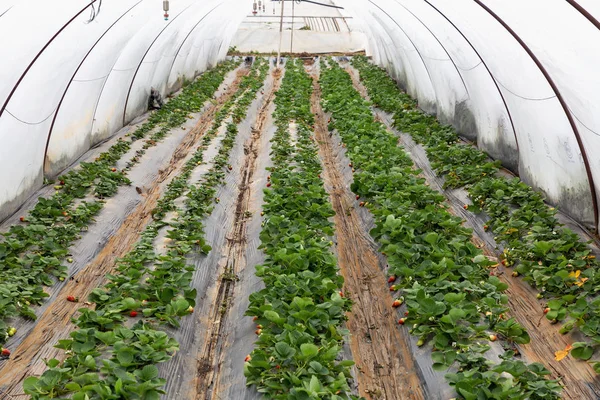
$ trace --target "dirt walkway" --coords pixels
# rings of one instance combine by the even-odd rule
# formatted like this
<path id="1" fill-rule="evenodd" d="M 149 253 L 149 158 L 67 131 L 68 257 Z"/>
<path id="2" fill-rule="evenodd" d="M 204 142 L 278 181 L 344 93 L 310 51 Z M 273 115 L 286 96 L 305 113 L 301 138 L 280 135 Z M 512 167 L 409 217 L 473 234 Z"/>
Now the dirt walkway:
<path id="1" fill-rule="evenodd" d="M 239 273 L 246 268 L 247 223 L 252 214 L 247 213 L 251 209 L 250 200 L 252 193 L 252 184 L 259 152 L 261 137 L 265 127 L 271 105 L 280 84 L 280 73 L 277 69 L 272 73 L 275 81 L 259 110 L 249 143 L 243 147 L 245 155 L 241 169 L 241 180 L 238 187 L 232 229 L 227 233 L 225 246 L 222 250 L 223 257 L 219 269 L 217 287 L 210 299 L 206 299 L 212 304 L 210 314 L 211 326 L 201 337 L 198 357 L 197 370 L 198 374 L 195 380 L 195 399 L 220 399 L 221 377 L 221 370 L 220 366 L 224 361 L 223 357 L 225 348 L 231 345 L 228 332 L 224 332 L 234 298 L 236 284 Z M 243 358 L 239 357 L 239 363 L 243 363 Z"/>
<path id="2" fill-rule="evenodd" d="M 354 303 L 347 324 L 351 334 L 350 343 L 353 359 L 356 363 L 359 394 L 369 399 L 425 399 L 426 396 L 410 350 L 407 332 L 401 332 L 397 324 L 397 315 L 391 306 L 393 301 L 377 256 L 369 241 L 368 233 L 361 223 L 355 209 L 354 195 L 344 186 L 344 180 L 336 161 L 332 141 L 328 132 L 326 118 L 320 105 L 321 93 L 317 75 L 313 74 L 312 112 L 316 117 L 315 130 L 319 148 L 319 153 L 324 165 L 324 178 L 335 213 L 334 221 L 336 231 L 338 264 L 345 279 L 345 291 Z"/>
<path id="3" fill-rule="evenodd" d="M 138 240 L 141 232 L 151 220 L 151 214 L 167 183 L 176 176 L 186 160 L 193 152 L 199 140 L 210 127 L 215 115 L 237 90 L 241 77 L 249 72 L 247 70 L 240 70 L 235 80 L 224 94 L 218 98 L 216 102 L 208 108 L 196 125 L 179 145 L 173 154 L 167 166 L 160 170 L 157 178 L 147 190 L 142 201 L 132 212 L 95 258 L 84 268 L 73 276 L 39 317 L 34 328 L 18 347 L 13 352 L 13 357 L 0 370 L 0 388 L 9 395 L 16 396 L 22 395 L 22 382 L 28 376 L 41 374 L 46 368 L 43 359 L 64 358 L 64 352 L 53 347 L 59 340 L 67 337 L 76 327 L 69 320 L 83 304 L 66 302 L 65 298 L 69 295 L 85 300 L 91 291 L 105 282 L 105 275 L 113 270 L 117 259 L 124 256 Z"/>

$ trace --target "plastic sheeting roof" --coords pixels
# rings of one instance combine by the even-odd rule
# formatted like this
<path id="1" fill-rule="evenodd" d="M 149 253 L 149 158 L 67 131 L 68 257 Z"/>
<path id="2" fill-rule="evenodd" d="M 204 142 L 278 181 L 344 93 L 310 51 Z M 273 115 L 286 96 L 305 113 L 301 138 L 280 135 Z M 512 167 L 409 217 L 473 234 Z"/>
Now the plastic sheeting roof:
<path id="1" fill-rule="evenodd" d="M 597 226 L 600 171 L 600 76 L 597 72 L 600 59 L 600 3 L 590 0 L 452 0 L 350 0 L 354 13 L 363 20 L 375 62 L 388 69 L 425 110 L 436 112 L 441 120 L 455 125 L 466 137 L 477 141 L 478 146 L 519 174 L 524 181 L 542 191 L 551 203 L 556 204 L 579 221 Z"/>
<path id="2" fill-rule="evenodd" d="M 149 0 L 104 0 L 98 13 L 100 1 L 63 0 L 59 3 L 36 0 L 0 0 L 0 53 L 5 55 L 0 72 L 0 219 L 20 205 L 43 182 L 43 176 L 55 176 L 92 146 L 105 139 L 146 110 L 150 87 L 155 87 L 164 95 L 179 88 L 184 79 L 191 79 L 225 57 L 230 41 L 246 11 L 235 0 L 172 0 L 169 20 L 165 22 L 161 2 Z M 97 15 L 89 22 L 94 9 Z"/>
<path id="3" fill-rule="evenodd" d="M 343 6 L 362 23 L 374 61 L 387 69 L 427 112 L 435 112 L 442 121 L 455 125 L 459 131 L 547 196 L 548 200 L 586 224 L 597 226 L 600 186 L 600 75 L 596 70 L 600 62 L 600 2 L 588 0 L 344 0 Z M 63 0 L 58 3 L 35 0 L 0 0 L 0 51 L 8 60 L 0 68 L 0 219 L 15 208 L 41 184 L 44 174 L 53 177 L 89 148 L 109 136 L 144 111 L 151 85 L 165 94 L 176 90 L 184 79 L 190 79 L 225 57 L 231 39 L 252 3 L 232 0 L 173 0 L 169 20 L 164 22 L 158 0 L 105 0 L 97 17 L 88 23 L 92 6 L 97 7 L 99 0 Z"/>

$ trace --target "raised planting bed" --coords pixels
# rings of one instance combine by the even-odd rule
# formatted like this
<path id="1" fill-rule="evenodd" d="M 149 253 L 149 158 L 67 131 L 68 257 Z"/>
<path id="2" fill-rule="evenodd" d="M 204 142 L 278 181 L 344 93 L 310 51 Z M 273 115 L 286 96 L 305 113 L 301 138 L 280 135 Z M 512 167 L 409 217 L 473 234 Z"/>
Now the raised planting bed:
<path id="1" fill-rule="evenodd" d="M 197 150 L 186 162 L 152 211 L 153 222 L 147 226 L 133 250 L 119 261 L 116 270 L 108 276 L 108 284 L 93 290 L 74 320 L 77 329 L 70 334 L 71 338 L 59 341 L 57 347 L 67 351 L 63 361 L 52 359 L 47 362 L 48 370 L 39 377 L 30 377 L 24 381 L 24 392 L 38 399 L 67 395 L 74 399 L 113 398 L 159 398 L 166 381 L 160 377 L 156 364 L 168 361 L 179 348 L 179 343 L 165 331 L 167 326 L 174 328 L 179 326 L 181 318 L 193 313 L 197 297 L 196 291 L 190 287 L 194 266 L 188 263 L 187 258 L 195 252 L 207 253 L 212 249 L 205 243 L 203 220 L 212 210 L 216 197 L 216 188 L 223 183 L 228 170 L 230 152 L 237 134 L 238 115 L 243 115 L 264 81 L 268 68 L 265 60 L 254 64 L 249 74 L 243 78 L 235 95 L 219 112 L 211 130 L 203 137 Z M 203 163 L 205 151 L 217 134 L 220 127 L 228 115 L 232 115 L 232 121 L 228 123 L 211 166 L 198 183 L 189 184 L 189 180 L 195 168 Z M 169 244 L 166 251 L 159 255 L 152 244 L 160 230 L 166 227 Z M 81 300 L 68 295 L 63 301 L 76 302 Z M 186 200 L 178 207 L 176 199 L 184 195 Z M 167 214 L 175 211 L 177 217 L 167 220 Z"/>
<path id="2" fill-rule="evenodd" d="M 134 142 L 142 139 L 155 128 L 160 128 L 144 145 L 142 152 L 154 145 L 172 129 L 182 124 L 189 113 L 198 111 L 220 85 L 226 74 L 237 65 L 233 62 L 227 62 L 205 73 L 197 80 L 184 88 L 180 95 L 167 102 L 162 109 L 152 114 L 148 120 L 127 139 L 120 139 L 106 151 L 100 154 L 94 161 L 81 164 L 59 178 L 54 186 L 55 193 L 47 198 L 41 197 L 29 213 L 20 217 L 20 222 L 10 227 L 0 243 L 0 271 L 4 275 L 0 287 L 0 345 L 16 333 L 14 318 L 18 316 L 34 320 L 37 316 L 33 306 L 40 305 L 48 295 L 44 290 L 44 286 L 52 286 L 57 280 L 64 281 L 68 274 L 69 264 L 73 262 L 70 247 L 88 228 L 103 207 L 105 200 L 115 195 L 119 187 L 129 184 L 126 172 L 139 162 L 140 154 L 128 161 L 128 167 L 123 170 L 117 170 L 117 164 L 129 150 Z"/>
<path id="3" fill-rule="evenodd" d="M 245 372 L 248 385 L 256 385 L 259 392 L 272 399 L 298 399 L 317 398 L 340 399 L 357 398 L 351 392 L 348 383 L 353 362 L 349 360 L 337 361 L 347 331 L 342 327 L 351 303 L 343 294 L 343 279 L 338 272 L 330 238 L 333 233 L 333 226 L 329 219 L 334 214 L 320 176 L 322 168 L 317 155 L 317 149 L 311 139 L 311 131 L 314 120 L 311 110 L 312 81 L 299 60 L 288 61 L 282 85 L 277 94 L 274 117 L 277 128 L 272 145 L 272 167 L 266 184 L 264 212 L 265 218 L 261 235 L 261 247 L 266 254 L 266 263 L 256 267 L 256 273 L 264 282 L 266 288 L 251 295 L 247 315 L 254 317 L 258 339 L 255 350 L 246 357 Z"/>
<path id="4" fill-rule="evenodd" d="M 564 349 L 556 349 L 556 359 L 560 360 L 570 353 L 575 358 L 590 362 L 596 372 L 600 372 L 600 363 L 592 360 L 600 339 L 600 300 L 598 300 L 599 264 L 588 242 L 579 235 L 559 222 L 556 209 L 544 203 L 544 197 L 516 178 L 509 179 L 499 174 L 499 162 L 491 161 L 487 154 L 468 144 L 462 142 L 452 127 L 442 125 L 433 117 L 416 109 L 414 100 L 400 90 L 391 78 L 381 69 L 371 64 L 363 57 L 353 59 L 353 64 L 360 72 L 360 76 L 376 106 L 394 115 L 394 125 L 400 130 L 408 133 L 419 143 L 423 144 L 434 170 L 445 179 L 445 186 L 451 188 L 465 187 L 473 204 L 464 205 L 471 212 L 484 215 L 487 221 L 483 228 L 487 231 L 493 232 L 495 241 L 501 249 L 501 262 L 503 266 L 513 268 L 512 276 L 519 276 L 539 292 L 537 296 L 546 319 L 553 323 L 561 323 L 560 333 L 571 336 L 571 344 Z"/>
<path id="5" fill-rule="evenodd" d="M 390 290 L 398 293 L 396 307 L 405 312 L 397 323 L 413 327 L 409 331 L 418 338 L 417 346 L 431 345 L 434 370 L 448 371 L 446 378 L 461 398 L 484 398 L 559 398 L 560 384 L 545 377 L 551 373 L 539 363 L 527 364 L 515 357 L 518 345 L 530 341 L 527 332 L 512 318 L 506 318 L 508 297 L 503 292 L 509 287 L 495 276 L 491 276 L 489 267 L 494 265 L 471 240 L 472 231 L 462 226 L 462 220 L 448 212 L 444 196 L 428 186 L 404 150 L 398 146 L 398 139 L 374 118 L 369 105 L 354 88 L 350 76 L 334 62 L 328 68 L 323 62 L 320 82 L 323 90 L 323 108 L 332 114 L 330 129 L 339 134 L 346 148 L 354 173 L 354 182 L 351 187 L 360 199 L 359 206 L 368 208 L 375 217 L 375 227 L 370 234 L 381 244 L 381 250 L 387 258 Z M 498 358 L 493 355 L 503 348 Z"/>

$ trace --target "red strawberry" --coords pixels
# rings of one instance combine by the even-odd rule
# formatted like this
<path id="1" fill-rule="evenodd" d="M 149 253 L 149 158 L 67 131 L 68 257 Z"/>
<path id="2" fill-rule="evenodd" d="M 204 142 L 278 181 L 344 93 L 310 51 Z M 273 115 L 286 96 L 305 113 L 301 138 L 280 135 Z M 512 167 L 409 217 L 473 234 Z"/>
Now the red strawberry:
<path id="1" fill-rule="evenodd" d="M 347 164 L 350 166 L 348 167 L 352 167 L 352 163 Z"/>
<path id="2" fill-rule="evenodd" d="M 398 320 L 398 324 L 402 325 L 405 324 L 406 319 L 405 318 L 401 318 Z"/>
<path id="3" fill-rule="evenodd" d="M 486 231 L 490 228 L 489 227 L 488 225 L 484 225 L 483 227 L 484 231 Z"/>
<path id="4" fill-rule="evenodd" d="M 230 171 L 234 168 L 230 165 L 229 164 L 228 168 Z"/>
<path id="5" fill-rule="evenodd" d="M 398 299 L 396 301 L 395 299 L 392 305 L 392 307 L 396 308 L 402 305 L 402 301 Z"/>
<path id="6" fill-rule="evenodd" d="M 410 315 L 409 314 L 409 311 L 407 311 L 403 314 L 406 316 Z"/>
<path id="7" fill-rule="evenodd" d="M 356 200 L 357 200 L 361 197 L 359 195 L 356 195 Z"/>
<path id="8" fill-rule="evenodd" d="M 267 180 L 270 180 L 271 178 L 271 177 L 269 174 L 267 177 Z"/>
<path id="9" fill-rule="evenodd" d="M 269 187 L 271 186 L 271 184 L 269 181 L 266 186 Z"/>
<path id="10" fill-rule="evenodd" d="M 129 315 L 131 316 L 129 317 L 133 317 L 132 318 L 137 316 L 138 315 L 137 311 L 133 310 L 132 310 Z"/>
<path id="11" fill-rule="evenodd" d="M 25 222 L 25 217 L 21 216 L 20 219 L 21 222 Z"/>
<path id="12" fill-rule="evenodd" d="M 117 169 L 113 167 L 112 169 L 111 167 L 111 171 L 113 172 L 116 172 L 117 170 Z"/>
<path id="13" fill-rule="evenodd" d="M 62 180 L 58 183 L 60 183 L 60 185 L 65 185 L 65 184 L 64 180 Z"/>
<path id="14" fill-rule="evenodd" d="M 2 347 L 1 354 L 1 355 L 6 357 L 10 356 L 11 353 L 9 349 L 3 348 Z"/>
<path id="15" fill-rule="evenodd" d="M 263 332 L 262 331 L 261 329 L 257 329 L 255 332 L 256 335 L 259 335 Z"/>
<path id="16" fill-rule="evenodd" d="M 364 207 L 365 203 L 364 201 L 362 202 L 360 202 L 359 205 L 360 207 Z"/>
<path id="17" fill-rule="evenodd" d="M 543 311 L 544 314 L 547 314 L 551 309 L 548 307 L 546 307 Z"/>
<path id="18" fill-rule="evenodd" d="M 250 355 L 247 355 L 244 360 L 246 362 L 252 361 L 250 360 L 252 359 Z"/>
<path id="19" fill-rule="evenodd" d="M 395 291 L 396 290 L 396 286 L 395 285 L 391 285 L 393 286 L 390 286 L 390 291 Z"/>
<path id="20" fill-rule="evenodd" d="M 74 296 L 70 295 L 66 297 L 67 301 L 72 302 L 76 302 L 78 301 Z"/>
<path id="21" fill-rule="evenodd" d="M 463 207 L 466 211 L 468 209 L 468 205 L 463 205 Z"/>
<path id="22" fill-rule="evenodd" d="M 396 276 L 393 276 L 393 275 L 388 278 L 388 283 L 391 283 L 395 281 L 396 280 Z"/>
<path id="23" fill-rule="evenodd" d="M 341 291 L 339 291 L 340 298 L 341 296 L 343 298 L 344 297 L 344 293 Z"/>
<path id="24" fill-rule="evenodd" d="M 256 321 L 258 318 L 258 316 L 254 316 L 253 319 L 253 321 Z"/>

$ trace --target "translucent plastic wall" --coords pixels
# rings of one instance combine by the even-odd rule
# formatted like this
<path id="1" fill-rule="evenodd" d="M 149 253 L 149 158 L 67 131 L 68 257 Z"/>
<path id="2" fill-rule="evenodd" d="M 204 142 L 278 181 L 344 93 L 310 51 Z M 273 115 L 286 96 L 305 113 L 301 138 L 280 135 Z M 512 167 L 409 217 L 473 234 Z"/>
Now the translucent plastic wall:
<path id="1" fill-rule="evenodd" d="M 164 96 L 180 88 L 184 80 L 190 80 L 225 57 L 231 39 L 247 10 L 235 0 L 170 0 L 169 20 L 164 20 L 162 2 L 157 0 L 103 0 L 99 11 L 100 0 L 62 0 L 58 3 L 38 0 L 0 0 L 0 53 L 3 57 L 0 67 L 0 191 L 0 220 L 13 211 L 36 189 L 42 184 L 44 176 L 54 177 L 92 146 L 105 139 L 146 110 L 151 86 L 157 88 Z M 90 21 L 93 10 L 97 15 Z"/>
<path id="2" fill-rule="evenodd" d="M 349 0 L 355 15 L 363 20 L 363 28 L 369 36 L 369 50 L 376 63 L 386 68 L 426 111 L 436 113 L 442 121 L 453 124 L 466 138 L 476 141 L 478 146 L 519 174 L 524 181 L 544 193 L 548 200 L 578 220 L 597 227 L 598 201 L 600 181 L 600 62 L 600 2 L 592 0 Z"/>

